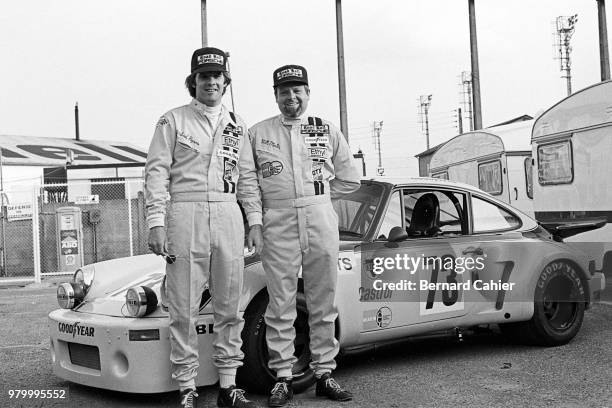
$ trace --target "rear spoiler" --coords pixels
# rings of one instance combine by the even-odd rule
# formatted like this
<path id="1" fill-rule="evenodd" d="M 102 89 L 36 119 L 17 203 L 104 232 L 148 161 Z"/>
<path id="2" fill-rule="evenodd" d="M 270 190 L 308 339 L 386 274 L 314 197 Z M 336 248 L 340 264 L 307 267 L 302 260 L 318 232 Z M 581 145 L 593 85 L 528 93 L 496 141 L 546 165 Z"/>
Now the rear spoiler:
<path id="1" fill-rule="evenodd" d="M 607 217 L 599 217 L 597 218 L 583 218 L 576 220 L 539 221 L 539 224 L 556 238 L 561 239 L 567 238 L 575 235 L 600 228 L 607 224 Z"/>

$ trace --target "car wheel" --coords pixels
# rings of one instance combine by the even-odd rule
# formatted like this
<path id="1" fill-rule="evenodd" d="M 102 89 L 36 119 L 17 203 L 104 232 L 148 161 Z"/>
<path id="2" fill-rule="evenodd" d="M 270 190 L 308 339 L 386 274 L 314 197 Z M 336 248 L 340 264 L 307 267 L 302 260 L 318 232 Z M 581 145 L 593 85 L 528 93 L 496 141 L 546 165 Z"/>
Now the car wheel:
<path id="1" fill-rule="evenodd" d="M 237 378 L 239 385 L 252 392 L 263 394 L 268 394 L 276 381 L 275 373 L 268 366 L 269 355 L 265 336 L 266 328 L 264 317 L 269 298 L 267 292 L 262 292 L 256 296 L 248 307 L 244 315 L 245 323 L 242 334 L 244 358 L 242 367 L 238 369 Z M 304 293 L 298 293 L 296 302 L 297 316 L 294 326 L 296 331 L 296 338 L 294 343 L 295 353 L 297 360 L 293 367 L 293 390 L 297 393 L 304 391 L 314 383 L 314 372 L 309 368 L 310 359 L 308 314 Z"/>
<path id="2" fill-rule="evenodd" d="M 586 292 L 580 273 L 573 264 L 566 261 L 555 261 L 546 266 L 540 275 L 536 284 L 534 307 L 534 315 L 529 321 L 499 325 L 502 332 L 516 339 L 530 344 L 546 346 L 556 346 L 565 344 L 572 340 L 578 332 L 583 322 L 586 302 Z"/>

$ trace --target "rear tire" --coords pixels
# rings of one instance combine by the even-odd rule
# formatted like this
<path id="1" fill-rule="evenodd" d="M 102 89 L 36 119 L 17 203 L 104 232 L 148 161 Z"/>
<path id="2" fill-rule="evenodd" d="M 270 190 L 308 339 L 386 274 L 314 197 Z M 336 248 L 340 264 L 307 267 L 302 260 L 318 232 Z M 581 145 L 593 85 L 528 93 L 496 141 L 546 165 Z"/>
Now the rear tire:
<path id="1" fill-rule="evenodd" d="M 579 271 L 572 263 L 565 261 L 554 261 L 545 267 L 541 273 L 536 284 L 533 316 L 530 321 L 500 324 L 500 328 L 503 333 L 513 339 L 524 343 L 543 346 L 557 346 L 565 344 L 572 340 L 580 329 L 583 321 L 586 304 L 586 293 L 584 284 Z"/>
<path id="2" fill-rule="evenodd" d="M 268 293 L 265 291 L 258 294 L 247 308 L 244 315 L 245 324 L 242 333 L 243 349 L 244 355 L 243 366 L 238 369 L 237 378 L 239 385 L 254 393 L 263 394 L 268 394 L 276 381 L 275 373 L 268 366 L 269 355 L 265 336 L 266 328 L 264 316 L 269 300 Z M 296 338 L 294 343 L 297 360 L 293 367 L 293 389 L 295 393 L 303 392 L 314 383 L 314 372 L 309 368 L 310 359 L 308 314 L 304 293 L 298 293 L 296 302 L 297 316 L 294 326 L 296 330 Z"/>

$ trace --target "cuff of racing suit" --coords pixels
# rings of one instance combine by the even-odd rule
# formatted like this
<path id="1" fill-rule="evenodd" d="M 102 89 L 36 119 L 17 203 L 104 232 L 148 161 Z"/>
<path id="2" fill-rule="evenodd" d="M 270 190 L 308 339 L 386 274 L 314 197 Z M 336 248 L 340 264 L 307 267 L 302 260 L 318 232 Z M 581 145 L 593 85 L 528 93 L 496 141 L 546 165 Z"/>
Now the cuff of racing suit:
<path id="1" fill-rule="evenodd" d="M 262 214 L 259 212 L 253 212 L 248 214 L 247 215 L 247 219 L 249 227 L 251 227 L 255 225 L 262 225 L 263 223 L 262 218 Z"/>
<path id="2" fill-rule="evenodd" d="M 164 221 L 165 215 L 161 213 L 155 213 L 157 214 L 152 214 L 147 217 L 147 221 L 148 227 L 149 229 L 160 226 L 163 227 L 164 225 Z"/>

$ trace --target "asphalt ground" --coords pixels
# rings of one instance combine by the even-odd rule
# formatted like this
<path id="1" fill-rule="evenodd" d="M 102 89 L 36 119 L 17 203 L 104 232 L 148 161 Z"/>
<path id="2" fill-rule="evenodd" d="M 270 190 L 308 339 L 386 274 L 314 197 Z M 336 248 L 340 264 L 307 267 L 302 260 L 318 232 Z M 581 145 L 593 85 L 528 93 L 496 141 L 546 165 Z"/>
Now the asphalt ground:
<path id="1" fill-rule="evenodd" d="M 567 345 L 554 348 L 531 347 L 513 344 L 494 331 L 466 337 L 460 342 L 453 338 L 411 341 L 340 359 L 335 375 L 338 381 L 355 395 L 354 402 L 338 403 L 314 397 L 314 387 L 295 397 L 290 407 L 562 407 L 612 407 L 612 302 L 597 303 L 586 314 L 584 325 L 575 339 Z M 54 284 L 42 284 L 21 288 L 0 288 L 0 407 L 178 407 L 177 393 L 142 395 L 113 392 L 72 384 L 55 377 L 51 368 L 47 329 L 47 313 L 56 308 Z M 66 390 L 66 399 L 9 399 L 9 391 L 14 389 Z M 200 406 L 216 406 L 216 386 L 200 388 Z M 266 406 L 266 396 L 251 396 L 262 406 Z"/>

